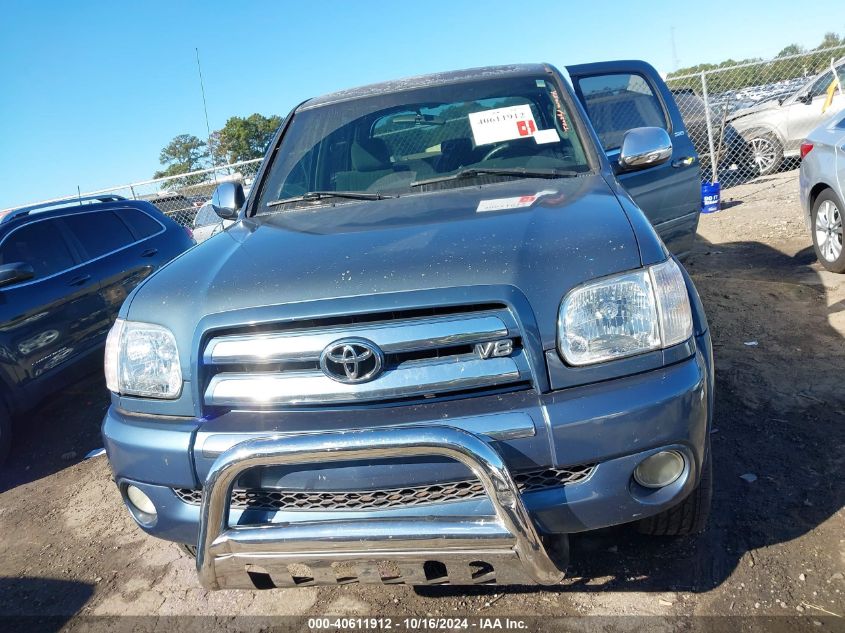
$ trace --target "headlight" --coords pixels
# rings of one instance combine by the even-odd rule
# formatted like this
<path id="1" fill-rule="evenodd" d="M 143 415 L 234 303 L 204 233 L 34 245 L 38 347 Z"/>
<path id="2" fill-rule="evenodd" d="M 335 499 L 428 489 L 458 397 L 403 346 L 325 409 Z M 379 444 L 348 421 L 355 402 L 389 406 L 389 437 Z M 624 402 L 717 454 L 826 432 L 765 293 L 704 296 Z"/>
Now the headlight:
<path id="1" fill-rule="evenodd" d="M 561 303 L 558 319 L 558 349 L 565 361 L 572 365 L 583 365 L 621 358 L 678 344 L 692 336 L 692 315 L 684 279 L 677 262 L 670 258 L 666 262 L 644 269 L 604 279 L 576 288 L 569 292 Z"/>
<path id="2" fill-rule="evenodd" d="M 182 379 L 178 353 L 174 336 L 168 329 L 158 325 L 117 319 L 107 338 L 105 353 L 105 372 L 107 388 L 113 392 L 128 395 L 168 399 L 177 398 L 181 391 Z"/>

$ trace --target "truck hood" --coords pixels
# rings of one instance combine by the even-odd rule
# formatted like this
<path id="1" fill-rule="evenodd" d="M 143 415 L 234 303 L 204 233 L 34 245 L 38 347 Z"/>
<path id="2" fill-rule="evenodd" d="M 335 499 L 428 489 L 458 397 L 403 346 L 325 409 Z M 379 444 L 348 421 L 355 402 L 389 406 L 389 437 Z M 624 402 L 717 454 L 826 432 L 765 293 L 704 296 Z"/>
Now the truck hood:
<path id="1" fill-rule="evenodd" d="M 634 232 L 618 200 L 600 174 L 553 180 L 531 179 L 436 191 L 377 201 L 341 201 L 317 208 L 299 209 L 246 219 L 188 251 L 148 279 L 121 312 L 129 319 L 161 324 L 173 330 L 178 341 L 194 341 L 201 317 L 228 312 L 233 326 L 250 322 L 243 309 L 278 305 L 277 318 L 286 319 L 286 306 L 317 301 L 446 288 L 486 286 L 515 288 L 527 298 L 535 314 L 544 346 L 553 348 L 558 303 L 569 289 L 590 279 L 641 266 L 640 256 Z"/>

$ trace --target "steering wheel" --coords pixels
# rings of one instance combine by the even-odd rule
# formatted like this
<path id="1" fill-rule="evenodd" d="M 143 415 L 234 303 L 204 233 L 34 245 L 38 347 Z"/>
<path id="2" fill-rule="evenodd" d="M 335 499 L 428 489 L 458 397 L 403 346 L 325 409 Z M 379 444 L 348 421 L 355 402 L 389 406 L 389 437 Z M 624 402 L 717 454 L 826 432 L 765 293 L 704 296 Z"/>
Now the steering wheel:
<path id="1" fill-rule="evenodd" d="M 482 162 L 489 160 L 498 156 L 505 153 L 505 152 L 513 147 L 513 144 L 509 142 L 505 142 L 498 145 L 486 153 L 482 159 Z"/>

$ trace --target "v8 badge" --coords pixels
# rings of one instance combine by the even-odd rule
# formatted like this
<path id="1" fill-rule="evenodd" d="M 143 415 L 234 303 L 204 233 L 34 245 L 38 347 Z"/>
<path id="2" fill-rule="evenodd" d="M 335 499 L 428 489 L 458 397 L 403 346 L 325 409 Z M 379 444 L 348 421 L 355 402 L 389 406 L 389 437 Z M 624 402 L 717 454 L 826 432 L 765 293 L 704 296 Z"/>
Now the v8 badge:
<path id="1" fill-rule="evenodd" d="M 513 342 L 509 339 L 500 340 L 484 343 L 479 343 L 475 345 L 475 353 L 482 359 L 488 359 L 494 357 L 503 357 L 510 356 L 513 351 Z"/>

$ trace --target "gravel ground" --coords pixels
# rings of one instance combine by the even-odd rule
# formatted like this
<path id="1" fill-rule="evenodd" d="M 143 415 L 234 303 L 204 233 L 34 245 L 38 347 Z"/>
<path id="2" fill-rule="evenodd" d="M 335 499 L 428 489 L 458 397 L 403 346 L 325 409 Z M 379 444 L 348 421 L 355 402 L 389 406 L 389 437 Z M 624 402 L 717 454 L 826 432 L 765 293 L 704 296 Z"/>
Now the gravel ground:
<path id="1" fill-rule="evenodd" d="M 191 561 L 176 546 L 146 536 L 134 524 L 123 507 L 104 457 L 83 460 L 87 452 L 100 446 L 99 424 L 108 402 L 102 382 L 96 377 L 61 395 L 20 424 L 12 457 L 0 476 L 0 615 L 56 616 L 47 627 L 81 630 L 92 622 L 83 616 L 204 614 L 216 617 L 216 626 L 235 627 L 234 615 L 322 615 L 633 616 L 779 616 L 756 622 L 789 622 L 788 630 L 833 630 L 845 628 L 845 511 L 845 431 L 842 422 L 845 398 L 839 384 L 845 368 L 845 278 L 822 271 L 816 262 L 797 200 L 797 172 L 791 171 L 728 190 L 725 211 L 702 218 L 696 247 L 687 262 L 707 308 L 715 345 L 717 393 L 713 442 L 716 492 L 709 530 L 695 539 L 648 539 L 621 527 L 573 537 L 569 576 L 559 588 L 475 588 L 469 589 L 354 586 L 209 593 L 198 587 Z"/>

